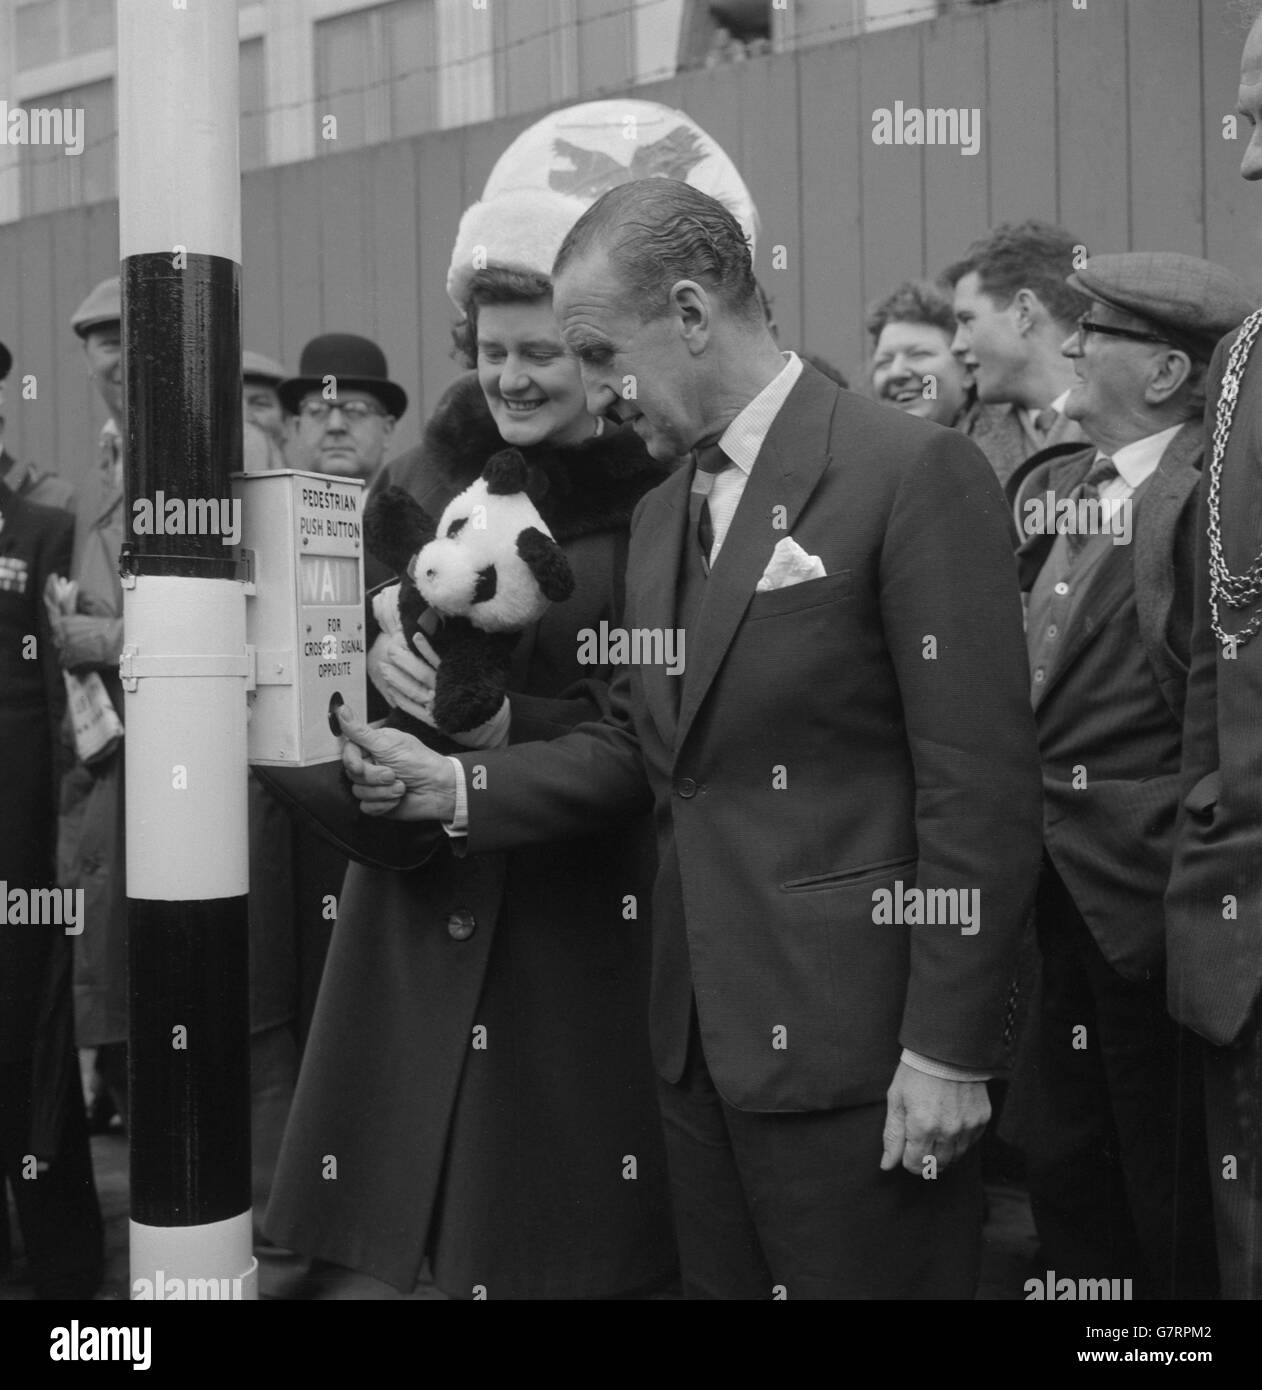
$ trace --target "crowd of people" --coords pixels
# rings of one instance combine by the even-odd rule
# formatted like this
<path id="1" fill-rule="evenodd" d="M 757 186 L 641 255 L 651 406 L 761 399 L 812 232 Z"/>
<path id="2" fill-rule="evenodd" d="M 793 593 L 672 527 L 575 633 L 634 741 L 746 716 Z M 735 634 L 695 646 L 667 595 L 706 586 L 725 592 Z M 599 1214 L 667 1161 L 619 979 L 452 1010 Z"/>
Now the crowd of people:
<path id="1" fill-rule="evenodd" d="M 1044 1267 L 1072 1280 L 1130 1280 L 1136 1298 L 1262 1298 L 1262 1045 L 1257 688 L 1258 564 L 1256 297 L 1226 268 L 1176 251 L 1085 253 L 1073 231 L 1033 221 L 995 226 L 934 281 L 900 284 L 871 307 L 865 391 L 780 343 L 739 222 L 723 204 L 681 180 L 648 177 L 584 203 L 542 190 L 498 195 L 464 214 L 447 276 L 462 374 L 436 405 L 417 447 L 388 458 L 409 398 L 374 341 L 332 330 L 306 344 L 296 372 L 253 350 L 242 361 L 246 468 L 300 468 L 404 488 L 435 517 L 507 445 L 525 456 L 542 518 L 575 572 L 575 591 L 520 636 L 501 710 L 446 751 L 370 718 L 395 708 L 432 727 L 438 655 L 397 622 L 398 576 L 370 555 L 370 709 L 343 709 L 343 768 L 366 817 L 414 825 L 421 865 L 402 872 L 340 859 L 250 780 L 251 1065 L 257 1243 L 367 1273 L 406 1293 L 426 1274 L 452 1298 L 971 1298 L 979 1277 L 987 1125 L 1019 1155 Z M 125 537 L 118 280 L 93 288 L 71 321 L 109 418 L 80 488 L 0 452 L 0 884 L 85 891 L 83 933 L 0 931 L 0 1152 L 37 1297 L 91 1297 L 103 1258 L 88 1131 L 128 1121 L 123 729 L 119 549 Z M 584 661 L 579 634 L 600 626 L 686 634 L 683 669 Z M 1262 24 L 1245 47 L 1240 109 L 1262 122 Z M 94 675 L 108 737 L 75 741 Z M 1242 173 L 1262 178 L 1256 135 Z"/>

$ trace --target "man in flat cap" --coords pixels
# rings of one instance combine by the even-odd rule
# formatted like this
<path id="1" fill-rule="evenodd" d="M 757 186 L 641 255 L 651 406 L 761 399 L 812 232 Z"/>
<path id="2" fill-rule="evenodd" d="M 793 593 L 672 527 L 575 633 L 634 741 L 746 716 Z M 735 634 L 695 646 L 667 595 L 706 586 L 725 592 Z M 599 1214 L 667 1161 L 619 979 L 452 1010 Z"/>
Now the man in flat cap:
<path id="1" fill-rule="evenodd" d="M 1172 252 L 1094 256 L 1068 282 L 1091 302 L 1063 349 L 1077 377 L 1063 408 L 1091 441 L 1087 448 L 1043 451 L 1013 479 L 1022 588 L 1028 593 L 1027 632 L 1032 694 L 1044 771 L 1044 861 L 1035 911 L 1042 972 L 1014 1085 L 1010 1124 L 1024 1144 L 1033 1214 L 1048 1268 L 1070 1278 L 1130 1278 L 1136 1298 L 1209 1298 L 1216 1285 L 1197 1042 L 1167 1016 L 1163 903 L 1178 804 L 1181 731 L 1189 657 L 1196 496 L 1201 464 L 1205 372 L 1216 340 L 1249 313 L 1250 297 L 1232 274 L 1208 262 Z"/>
<path id="2" fill-rule="evenodd" d="M 298 375 L 281 382 L 278 393 L 283 407 L 298 417 L 294 453 L 296 466 L 328 474 L 361 478 L 370 485 L 381 467 L 394 426 L 406 409 L 408 399 L 403 388 L 389 379 L 386 356 L 374 341 L 349 333 L 330 333 L 309 341 L 301 355 Z"/>
<path id="3" fill-rule="evenodd" d="M 32 462 L 21 463 L 4 447 L 5 419 L 4 415 L 6 384 L 13 363 L 12 354 L 4 343 L 0 341 L 0 482 L 7 486 L 14 495 L 34 504 L 61 508 L 68 507 L 74 494 L 73 486 L 53 473 L 42 469 Z"/>
<path id="4" fill-rule="evenodd" d="M 1262 1300 L 1262 779 L 1262 730 L 1257 691 L 1262 688 L 1261 591 L 1256 579 L 1262 547 L 1262 355 L 1256 345 L 1262 316 L 1255 312 L 1217 348 L 1208 372 L 1205 473 L 1197 519 L 1192 654 L 1184 734 L 1180 811 L 1173 868 L 1167 894 L 1168 1004 L 1174 1016 L 1206 1040 L 1204 1067 L 1209 1167 L 1223 1298 Z M 1237 108 L 1253 128 L 1240 170 L 1248 181 L 1262 180 L 1262 22 L 1256 17 L 1243 49 Z"/>

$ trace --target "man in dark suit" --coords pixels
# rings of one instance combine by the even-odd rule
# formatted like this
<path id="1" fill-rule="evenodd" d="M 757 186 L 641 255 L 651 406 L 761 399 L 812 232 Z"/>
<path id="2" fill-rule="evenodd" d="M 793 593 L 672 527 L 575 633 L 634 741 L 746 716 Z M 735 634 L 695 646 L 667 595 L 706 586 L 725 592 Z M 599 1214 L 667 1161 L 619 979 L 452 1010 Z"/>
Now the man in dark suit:
<path id="1" fill-rule="evenodd" d="M 1205 370 L 1218 337 L 1248 314 L 1248 292 L 1228 270 L 1174 252 L 1094 256 L 1069 282 L 1092 301 L 1064 349 L 1078 376 L 1064 407 L 1092 442 L 1086 449 L 1035 456 L 1015 494 L 1015 519 L 1024 539 L 1017 555 L 1028 600 L 1027 629 L 1032 694 L 1044 766 L 1045 856 L 1036 910 L 1042 972 L 1013 1093 L 1023 1135 L 1032 1208 L 1048 1268 L 1072 1278 L 1131 1278 L 1137 1298 L 1209 1298 L 1217 1292 L 1206 1166 L 1198 1049 L 1166 1012 L 1163 898 L 1173 846 L 1191 613 L 1195 505 L 1201 458 Z"/>
<path id="2" fill-rule="evenodd" d="M 1262 783 L 1259 779 L 1262 722 L 1257 693 L 1262 686 L 1262 642 L 1257 641 L 1260 591 L 1255 579 L 1262 525 L 1262 356 L 1255 347 L 1262 314 L 1255 313 L 1215 351 L 1208 382 L 1206 478 L 1198 511 L 1192 651 L 1184 732 L 1180 811 L 1173 868 L 1167 895 L 1168 1000 L 1171 1013 L 1211 1044 L 1205 1050 L 1205 1091 L 1209 1165 L 1223 1298 L 1262 1299 L 1262 926 Z M 1254 22 L 1244 48 L 1238 107 L 1253 129 L 1240 171 L 1247 180 L 1262 180 L 1262 29 L 1262 18 Z"/>
<path id="3" fill-rule="evenodd" d="M 646 633 L 678 629 L 687 640 L 682 675 L 649 658 L 615 680 L 610 715 L 557 740 L 443 760 L 409 738 L 348 721 L 345 762 L 365 806 L 405 818 L 443 818 L 477 852 L 606 830 L 651 804 L 659 833 L 650 1018 L 685 1287 L 693 1298 L 971 1297 L 977 1276 L 982 1208 L 976 1144 L 989 1115 L 984 1083 L 1000 1056 L 1002 1010 L 1016 936 L 1032 897 L 1041 828 L 1039 778 L 1013 566 L 1002 497 L 982 455 L 963 437 L 848 394 L 774 344 L 757 300 L 748 248 L 732 215 L 682 182 L 652 178 L 609 191 L 574 226 L 554 264 L 554 305 L 567 343 L 579 358 L 591 412 L 630 421 L 654 457 L 668 461 L 706 447 L 642 501 L 632 522 L 624 622 Z"/>

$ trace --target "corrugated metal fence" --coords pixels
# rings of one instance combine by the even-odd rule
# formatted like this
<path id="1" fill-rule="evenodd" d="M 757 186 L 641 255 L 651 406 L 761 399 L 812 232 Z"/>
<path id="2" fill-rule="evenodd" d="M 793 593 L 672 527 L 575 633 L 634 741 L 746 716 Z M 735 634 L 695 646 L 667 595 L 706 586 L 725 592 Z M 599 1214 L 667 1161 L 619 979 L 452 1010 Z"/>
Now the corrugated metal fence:
<path id="1" fill-rule="evenodd" d="M 783 343 L 830 357 L 856 382 L 863 375 L 863 305 L 906 277 L 936 273 L 994 222 L 1034 216 L 1062 222 L 1093 251 L 1170 248 L 1211 257 L 1259 281 L 1262 196 L 1237 176 L 1247 131 L 1225 140 L 1222 120 L 1233 110 L 1243 33 L 1226 0 L 1088 0 L 1085 11 L 1064 0 L 1025 1 L 709 70 L 634 89 L 634 95 L 683 108 L 721 142 L 743 171 L 761 213 L 760 277 L 773 297 Z M 378 339 L 414 401 L 395 438 L 406 447 L 457 367 L 450 359 L 445 274 L 459 214 L 479 193 L 497 155 L 535 117 L 521 116 L 250 173 L 243 179 L 245 344 L 295 365 L 303 342 L 321 330 L 358 331 Z M 10 448 L 77 478 L 95 455 L 91 442 L 101 417 L 67 319 L 89 286 L 117 268 L 116 205 L 100 204 L 0 226 L 0 336 L 16 354 L 8 407 Z M 973 157 L 956 148 L 874 145 L 872 112 L 900 101 L 906 106 L 981 109 L 981 150 Z M 38 398 L 22 401 L 21 378 L 35 375 Z"/>

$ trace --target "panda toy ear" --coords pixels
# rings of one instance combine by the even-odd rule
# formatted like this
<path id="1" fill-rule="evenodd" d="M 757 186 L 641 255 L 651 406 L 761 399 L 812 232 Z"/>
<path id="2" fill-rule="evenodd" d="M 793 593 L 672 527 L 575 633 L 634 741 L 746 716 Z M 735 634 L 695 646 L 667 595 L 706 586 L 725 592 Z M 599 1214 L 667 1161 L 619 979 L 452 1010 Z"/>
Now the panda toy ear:
<path id="1" fill-rule="evenodd" d="M 397 573 L 405 573 L 412 558 L 420 548 L 435 537 L 436 522 L 405 489 L 392 485 L 369 498 L 363 517 L 366 548 Z"/>
<path id="2" fill-rule="evenodd" d="M 524 456 L 515 447 L 499 451 L 489 459 L 484 467 L 482 476 L 487 486 L 488 495 L 511 495 L 526 492 L 528 467 Z"/>
<path id="3" fill-rule="evenodd" d="M 528 527 L 518 534 L 517 552 L 534 576 L 544 596 L 552 602 L 567 600 L 574 591 L 575 581 L 569 562 L 560 546 L 550 537 L 535 527 Z"/>

